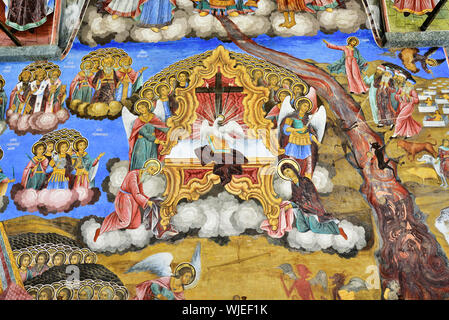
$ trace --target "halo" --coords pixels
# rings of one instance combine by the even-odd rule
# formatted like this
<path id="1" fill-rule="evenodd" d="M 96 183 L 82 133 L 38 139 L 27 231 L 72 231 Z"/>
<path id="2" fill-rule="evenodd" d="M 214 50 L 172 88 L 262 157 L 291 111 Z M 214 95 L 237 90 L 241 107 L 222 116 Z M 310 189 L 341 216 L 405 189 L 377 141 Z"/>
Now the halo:
<path id="1" fill-rule="evenodd" d="M 43 146 L 45 150 L 44 149 L 44 153 L 47 149 L 47 146 L 45 142 L 41 141 L 37 141 L 39 142 L 34 143 L 31 149 L 33 154 L 36 155 L 36 150 L 39 146 Z"/>
<path id="2" fill-rule="evenodd" d="M 179 270 L 185 267 L 189 268 L 191 270 L 192 274 L 192 278 L 190 282 L 184 285 L 187 286 L 191 284 L 195 281 L 196 275 L 197 274 L 196 271 L 195 267 L 192 264 L 185 262 L 184 263 L 180 263 L 175 269 L 174 275 L 178 275 Z"/>
<path id="3" fill-rule="evenodd" d="M 131 61 L 131 65 L 132 63 L 132 59 L 131 57 L 127 55 L 128 56 L 121 57 L 119 60 L 119 65 L 122 66 L 124 65 L 122 64 L 126 61 Z"/>
<path id="4" fill-rule="evenodd" d="M 300 167 L 298 163 L 294 160 L 289 158 L 285 158 L 278 162 L 277 168 L 277 172 L 279 176 L 280 177 L 284 180 L 289 181 L 291 181 L 291 179 L 285 176 L 282 171 L 282 167 L 286 164 L 289 164 L 293 166 L 297 171 L 298 172 L 300 172 Z"/>
<path id="5" fill-rule="evenodd" d="M 258 67 L 253 67 L 255 68 L 252 68 L 250 72 L 251 78 L 254 78 L 254 72 L 259 71 L 263 72 L 262 73 L 263 76 L 264 71 L 263 69 Z"/>
<path id="6" fill-rule="evenodd" d="M 153 174 L 155 175 L 159 174 L 161 172 L 162 168 L 162 163 L 157 159 L 151 159 L 147 160 L 144 164 L 143 168 L 148 168 L 146 167 L 153 163 L 156 163 L 158 167 L 158 171 L 155 173 Z"/>
<path id="7" fill-rule="evenodd" d="M 139 94 L 141 98 L 145 98 L 145 93 L 149 91 L 153 92 L 153 96 L 154 95 L 154 91 L 153 88 L 149 87 L 150 86 L 145 86 L 140 92 L 140 94 Z"/>
<path id="8" fill-rule="evenodd" d="M 63 250 L 59 250 L 55 252 L 52 257 L 52 265 L 53 263 L 54 257 L 59 254 L 63 255 L 63 265 L 65 264 L 67 259 L 67 255 L 66 252 L 62 251 Z"/>
<path id="9" fill-rule="evenodd" d="M 110 285 L 105 285 L 101 287 L 98 291 L 98 299 L 100 299 L 101 301 L 100 294 L 104 289 L 110 289 L 110 292 L 112 296 L 108 298 L 110 299 L 107 300 L 112 300 L 114 298 L 115 292 L 114 288 Z"/>
<path id="10" fill-rule="evenodd" d="M 4 87 L 5 83 L 5 81 L 3 77 L 3 76 L 0 75 L 0 83 L 2 83 L 1 87 Z"/>
<path id="11" fill-rule="evenodd" d="M 93 258 L 92 264 L 95 264 L 97 260 L 97 257 L 95 253 L 94 252 L 91 252 L 84 254 L 84 259 L 83 259 L 85 264 L 87 263 L 86 260 L 87 257 L 92 256 Z"/>
<path id="12" fill-rule="evenodd" d="M 83 61 L 80 66 L 80 69 L 84 69 L 83 68 L 86 64 L 90 64 L 91 66 L 92 69 L 94 65 L 94 64 L 90 59 L 87 59 Z"/>
<path id="13" fill-rule="evenodd" d="M 49 285 L 44 285 L 44 286 L 40 288 L 37 295 L 37 299 L 39 300 L 39 294 L 43 291 L 47 289 L 49 289 L 51 293 L 51 296 L 49 300 L 53 300 L 55 296 L 55 291 L 53 287 Z"/>
<path id="14" fill-rule="evenodd" d="M 72 300 L 74 296 L 74 290 L 71 288 L 67 286 L 62 286 L 57 290 L 56 295 L 56 299 L 58 299 L 59 294 L 62 290 L 66 290 L 65 289 L 69 291 L 70 295 L 69 294 L 69 299 L 67 300 Z"/>
<path id="15" fill-rule="evenodd" d="M 272 75 L 276 76 L 278 78 L 278 82 L 280 81 L 280 77 L 277 73 L 273 72 L 268 72 L 270 73 L 267 73 L 265 77 L 265 82 L 266 80 L 268 84 L 269 82 L 269 80 Z"/>
<path id="16" fill-rule="evenodd" d="M 280 81 L 281 81 L 281 83 L 285 80 L 290 80 L 291 82 L 291 86 L 295 83 L 295 79 L 293 77 L 289 76 L 287 76 L 283 77 Z"/>
<path id="17" fill-rule="evenodd" d="M 182 73 L 186 73 L 188 74 L 187 78 L 190 77 L 190 72 L 184 69 L 185 70 L 180 70 L 178 73 L 177 71 L 176 78 L 179 82 L 179 75 Z"/>
<path id="18" fill-rule="evenodd" d="M 152 112 L 153 111 L 155 107 L 151 101 L 147 99 L 143 98 L 144 99 L 141 99 L 135 103 L 134 108 L 135 113 L 139 114 L 140 115 L 143 113 L 139 111 L 139 107 L 144 104 L 148 104 L 150 112 Z"/>
<path id="19" fill-rule="evenodd" d="M 310 91 L 310 87 L 302 81 L 295 81 L 292 85 L 291 87 L 293 91 L 294 87 L 298 86 L 302 86 L 304 89 L 304 91 L 303 95 L 306 96 Z"/>
<path id="20" fill-rule="evenodd" d="M 86 150 L 89 144 L 88 139 L 83 137 L 79 137 L 81 138 L 77 138 L 73 143 L 73 148 L 77 153 L 78 151 L 77 144 L 82 141 L 84 141 L 86 144 Z"/>
<path id="21" fill-rule="evenodd" d="M 78 300 L 80 300 L 79 297 L 79 292 L 82 291 L 84 290 L 82 289 L 88 289 L 89 293 L 89 300 L 92 300 L 94 296 L 94 288 L 93 290 L 92 286 L 88 285 L 84 285 L 78 289 L 77 296 Z"/>
<path id="22" fill-rule="evenodd" d="M 115 290 L 115 294 L 116 296 L 118 292 L 122 293 L 123 295 L 123 300 L 127 300 L 128 298 L 128 291 L 124 288 L 118 287 L 120 288 L 116 288 Z"/>
<path id="23" fill-rule="evenodd" d="M 43 254 L 46 256 L 46 260 L 45 265 L 46 263 L 47 265 L 50 260 L 50 254 L 45 250 L 40 250 L 42 251 L 38 251 L 35 257 L 35 261 L 37 264 L 37 260 L 40 255 Z"/>
<path id="24" fill-rule="evenodd" d="M 309 98 L 305 97 L 302 97 L 298 99 L 295 103 L 295 110 L 299 111 L 299 106 L 302 102 L 307 101 L 309 103 L 309 107 L 307 111 L 308 114 L 312 109 L 313 108 L 313 104 L 311 100 Z"/>
<path id="25" fill-rule="evenodd" d="M 282 90 L 278 90 L 277 94 L 276 92 L 276 97 L 278 101 L 280 101 L 279 98 L 280 94 L 284 92 L 286 92 L 288 96 L 289 95 L 291 97 L 293 97 L 293 92 L 292 94 L 291 90 L 287 89 L 280 89 Z"/>
<path id="26" fill-rule="evenodd" d="M 70 143 L 69 141 L 65 139 L 62 139 L 58 141 L 55 146 L 55 150 L 59 153 L 59 146 L 63 143 L 67 143 L 69 150 L 70 148 Z"/>
<path id="27" fill-rule="evenodd" d="M 154 91 L 159 97 L 160 92 L 159 94 L 159 88 L 163 86 L 166 86 L 167 87 L 169 91 L 171 91 L 171 87 L 168 83 L 164 82 L 162 82 L 157 85 L 156 86 L 154 90 Z"/>
<path id="28" fill-rule="evenodd" d="M 356 40 L 356 42 L 357 42 L 355 46 L 358 46 L 360 42 L 358 38 L 354 36 L 352 36 L 347 39 L 347 44 L 349 45 L 351 41 L 352 40 Z"/>
<path id="29" fill-rule="evenodd" d="M 79 264 L 83 263 L 83 255 L 81 251 L 80 250 L 76 250 L 70 253 L 68 263 L 71 264 L 71 260 L 72 256 L 75 256 L 73 255 L 78 254 L 80 257 L 80 259 L 78 263 Z"/>
<path id="30" fill-rule="evenodd" d="M 32 262 L 33 257 L 32 254 L 29 252 L 26 251 L 21 253 L 17 256 L 16 261 L 17 266 L 20 266 L 20 261 L 22 257 L 22 256 L 27 255 L 29 256 L 30 260 L 30 265 Z"/>

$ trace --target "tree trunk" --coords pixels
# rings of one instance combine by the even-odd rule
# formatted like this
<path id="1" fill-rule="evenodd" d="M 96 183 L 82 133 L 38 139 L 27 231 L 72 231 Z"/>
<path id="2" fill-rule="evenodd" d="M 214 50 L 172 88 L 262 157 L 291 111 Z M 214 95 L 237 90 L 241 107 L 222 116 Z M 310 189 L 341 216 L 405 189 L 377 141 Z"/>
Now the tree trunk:
<path id="1" fill-rule="evenodd" d="M 377 258 L 379 265 L 383 289 L 387 286 L 390 281 L 397 280 L 401 288 L 400 294 L 406 299 L 443 299 L 449 290 L 449 269 L 446 262 L 446 258 L 438 243 L 423 221 L 423 216 L 415 205 L 411 195 L 408 191 L 397 179 L 394 173 L 390 170 L 382 170 L 378 168 L 376 159 L 370 144 L 374 142 L 384 145 L 383 139 L 366 124 L 364 116 L 360 106 L 333 77 L 323 70 L 314 65 L 286 54 L 263 47 L 244 35 L 228 17 L 217 17 L 228 33 L 230 39 L 239 47 L 249 53 L 279 66 L 284 67 L 294 72 L 309 85 L 316 89 L 318 95 L 327 100 L 334 113 L 349 127 L 354 123 L 358 123 L 356 127 L 346 133 L 352 144 L 355 156 L 361 167 L 359 171 L 364 181 L 361 190 L 369 203 L 376 213 L 382 248 Z M 390 165 L 397 171 L 396 165 L 391 161 Z"/>

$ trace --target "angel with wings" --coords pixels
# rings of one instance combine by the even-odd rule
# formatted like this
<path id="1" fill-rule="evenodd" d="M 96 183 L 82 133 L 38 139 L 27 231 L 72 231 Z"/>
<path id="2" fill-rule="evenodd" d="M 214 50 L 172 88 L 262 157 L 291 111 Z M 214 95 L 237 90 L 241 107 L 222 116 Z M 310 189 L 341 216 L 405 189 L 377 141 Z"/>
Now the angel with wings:
<path id="1" fill-rule="evenodd" d="M 141 169 L 146 161 L 150 159 L 156 159 L 163 160 L 160 152 L 166 140 L 166 134 L 169 129 L 153 112 L 155 107 L 151 100 L 142 99 L 136 102 L 134 107 L 136 113 L 140 116 L 136 116 L 130 112 L 127 108 L 123 108 L 122 113 L 122 119 L 129 143 L 129 159 L 130 171 Z"/>
<path id="2" fill-rule="evenodd" d="M 137 272 L 149 272 L 157 275 L 159 278 L 143 282 L 136 286 L 136 295 L 133 300 L 185 300 L 185 290 L 194 288 L 200 280 L 201 270 L 201 244 L 197 243 L 194 253 L 190 262 L 183 262 L 174 267 L 172 254 L 167 252 L 158 253 L 150 256 L 131 267 L 126 273 Z"/>
<path id="3" fill-rule="evenodd" d="M 280 147 L 285 149 L 285 156 L 296 160 L 299 164 L 301 168 L 301 175 L 312 179 L 313 174 L 317 159 L 318 149 L 324 136 L 327 116 L 324 105 L 320 107 L 317 112 L 311 115 L 310 113 L 313 107 L 312 101 L 306 97 L 296 99 L 295 104 L 295 109 L 292 108 L 289 95 L 284 100 L 281 107 L 278 118 L 278 131 L 280 135 Z"/>

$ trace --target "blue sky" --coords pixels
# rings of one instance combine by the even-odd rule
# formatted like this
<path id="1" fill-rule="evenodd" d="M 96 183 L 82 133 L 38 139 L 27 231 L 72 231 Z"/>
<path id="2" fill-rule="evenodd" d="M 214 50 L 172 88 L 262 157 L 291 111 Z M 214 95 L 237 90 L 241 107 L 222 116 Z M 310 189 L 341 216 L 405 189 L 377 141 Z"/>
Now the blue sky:
<path id="1" fill-rule="evenodd" d="M 124 49 L 134 60 L 133 68 L 137 70 L 145 66 L 149 68 L 144 72 L 145 80 L 164 68 L 177 61 L 202 52 L 215 49 L 218 45 L 223 45 L 227 50 L 245 53 L 232 43 L 223 43 L 217 39 L 206 40 L 195 38 L 189 38 L 178 41 L 161 43 L 111 43 L 103 47 L 116 47 Z M 81 132 L 90 142 L 88 151 L 93 158 L 102 152 L 107 153 L 101 162 L 96 180 L 98 188 L 108 173 L 105 165 L 108 159 L 117 157 L 127 161 L 128 149 L 128 144 L 121 119 L 113 121 L 107 120 L 100 121 L 79 119 L 72 116 L 61 128 L 73 128 Z M 346 39 L 349 35 L 338 32 L 330 35 L 320 33 L 313 37 L 272 38 L 264 35 L 254 39 L 257 43 L 275 50 L 282 51 L 302 59 L 313 59 L 318 62 L 330 63 L 341 58 L 341 51 L 327 49 L 321 39 L 325 39 L 332 43 L 339 44 L 345 44 Z M 31 145 L 41 137 L 28 134 L 19 138 L 14 132 L 7 130 L 0 138 L 0 144 L 6 154 L 0 164 L 7 176 L 12 177 L 14 167 L 15 179 L 20 180 L 22 172 L 28 162 L 27 154 L 31 155 Z M 64 61 L 52 61 L 61 67 L 62 72 L 61 81 L 69 87 L 72 80 L 79 70 L 79 65 L 83 56 L 99 47 L 91 48 L 77 42 Z M 383 60 L 394 63 L 401 64 L 399 59 L 380 55 L 388 50 L 378 48 L 368 30 L 361 30 L 354 34 L 360 38 L 359 50 L 364 58 L 369 61 L 376 60 Z M 47 218 L 66 216 L 77 218 L 93 214 L 100 216 L 105 216 L 114 210 L 112 203 L 107 202 L 106 195 L 102 194 L 100 201 L 96 205 L 78 208 L 67 214 L 63 213 L 47 216 Z M 9 94 L 16 85 L 18 74 L 28 63 L 9 63 L 0 63 L 0 72 L 6 80 L 5 90 Z M 11 200 L 6 212 L 0 215 L 0 220 L 6 220 L 30 213 L 19 212 Z M 449 77 L 449 71 L 446 63 L 433 70 L 435 75 L 429 75 L 421 71 L 418 76 L 429 78 L 436 77 Z M 437 58 L 444 58 L 444 53 L 442 48 L 432 57 Z"/>

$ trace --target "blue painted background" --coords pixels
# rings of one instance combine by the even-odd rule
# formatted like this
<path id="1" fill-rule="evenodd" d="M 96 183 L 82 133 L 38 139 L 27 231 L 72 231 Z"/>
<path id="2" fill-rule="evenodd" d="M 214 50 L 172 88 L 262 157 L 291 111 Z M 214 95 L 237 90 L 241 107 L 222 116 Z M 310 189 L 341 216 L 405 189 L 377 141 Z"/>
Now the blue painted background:
<path id="1" fill-rule="evenodd" d="M 144 78 L 147 79 L 164 68 L 180 60 L 213 49 L 222 44 L 227 50 L 245 53 L 232 43 L 223 43 L 216 39 L 206 40 L 191 38 L 179 41 L 160 43 L 115 43 L 109 44 L 103 47 L 116 47 L 124 49 L 134 60 L 133 68 L 137 70 L 145 66 L 149 68 L 144 72 Z M 100 121 L 79 119 L 74 115 L 67 122 L 58 128 L 72 128 L 77 130 L 90 141 L 88 152 L 93 158 L 103 151 L 107 154 L 102 158 L 96 179 L 97 187 L 101 187 L 101 183 L 108 174 L 105 165 L 108 159 L 117 157 L 128 161 L 128 143 L 120 118 L 114 121 L 106 120 Z M 254 39 L 257 43 L 275 50 L 282 51 L 302 59 L 312 59 L 318 62 L 329 63 L 341 58 L 341 51 L 327 49 L 321 39 L 325 39 L 332 43 L 341 45 L 346 43 L 346 39 L 349 35 L 338 32 L 331 35 L 322 34 L 312 37 L 271 38 L 264 35 Z M 0 138 L 0 144 L 6 154 L 0 164 L 7 176 L 13 178 L 13 167 L 17 181 L 21 180 L 22 172 L 28 162 L 26 154 L 31 155 L 31 145 L 41 137 L 29 134 L 19 137 L 13 131 L 7 130 Z M 75 43 L 71 52 L 64 61 L 52 61 L 60 66 L 62 72 L 61 81 L 69 87 L 72 80 L 79 70 L 79 65 L 83 56 L 100 47 L 92 48 L 79 43 Z M 388 50 L 378 48 L 372 39 L 370 31 L 366 30 L 361 30 L 354 34 L 359 37 L 360 41 L 359 49 L 363 57 L 369 61 L 376 60 L 383 60 L 400 65 L 400 59 L 380 55 Z M 100 201 L 93 206 L 77 208 L 71 212 L 46 216 L 50 218 L 65 216 L 80 218 L 92 214 L 103 217 L 114 210 L 113 204 L 108 202 L 105 194 L 101 195 Z M 28 63 L 9 63 L 0 63 L 0 72 L 6 80 L 5 90 L 9 94 L 17 83 L 17 77 L 21 71 Z M 429 75 L 422 71 L 416 75 L 427 78 L 449 77 L 447 63 L 433 69 L 435 75 Z M 18 211 L 11 200 L 9 206 L 4 214 L 0 214 L 0 220 L 8 220 L 28 213 Z M 444 58 L 444 53 L 441 48 L 432 58 Z M 41 216 L 38 212 L 32 214 Z M 10 185 L 7 194 L 9 196 Z"/>

